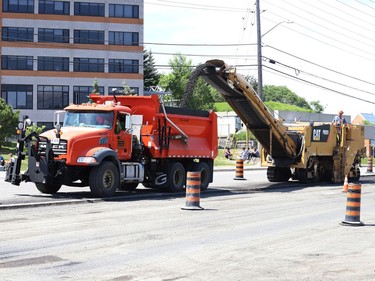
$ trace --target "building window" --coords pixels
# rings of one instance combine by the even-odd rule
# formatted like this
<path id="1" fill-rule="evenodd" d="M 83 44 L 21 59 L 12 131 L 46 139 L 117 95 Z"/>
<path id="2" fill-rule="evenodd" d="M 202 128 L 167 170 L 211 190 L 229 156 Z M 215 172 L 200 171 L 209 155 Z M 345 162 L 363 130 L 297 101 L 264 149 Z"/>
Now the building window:
<path id="1" fill-rule="evenodd" d="M 33 57 L 31 56 L 12 56 L 5 55 L 1 56 L 1 69 L 6 70 L 33 70 Z"/>
<path id="2" fill-rule="evenodd" d="M 5 100 L 7 104 L 11 105 L 14 109 L 32 109 L 33 107 L 33 85 L 22 85 L 6 84 L 2 84 L 1 87 L 1 97 Z"/>
<path id="3" fill-rule="evenodd" d="M 104 72 L 104 59 L 92 58 L 74 58 L 74 71 L 77 72 Z"/>
<path id="4" fill-rule="evenodd" d="M 138 46 L 139 44 L 139 33 L 133 32 L 116 32 L 110 31 L 109 34 L 109 44 L 112 45 L 121 45 L 134 46 Z"/>
<path id="5" fill-rule="evenodd" d="M 39 56 L 38 59 L 38 70 L 41 71 L 69 71 L 69 58 L 67 57 L 45 57 Z"/>
<path id="6" fill-rule="evenodd" d="M 112 4 L 111 4 L 109 4 L 109 17 L 128 18 L 139 18 L 139 6 L 135 5 Z"/>
<path id="7" fill-rule="evenodd" d="M 74 103 L 77 104 L 87 103 L 89 100 L 89 94 L 91 94 L 93 90 L 93 87 L 91 86 L 74 86 L 73 89 L 73 95 Z M 99 86 L 99 91 L 100 95 L 104 95 L 104 88 L 103 86 Z"/>
<path id="8" fill-rule="evenodd" d="M 34 30 L 33 28 L 13 27 L 2 27 L 2 40 L 5 41 L 16 41 L 29 42 L 33 42 L 34 34 Z"/>
<path id="9" fill-rule="evenodd" d="M 115 94 L 119 95 L 123 95 L 124 93 L 124 87 L 122 86 L 117 87 L 111 86 L 112 87 L 108 87 L 108 93 L 111 94 L 115 93 Z M 139 95 L 139 88 L 137 87 L 129 87 L 132 95 Z"/>
<path id="10" fill-rule="evenodd" d="M 100 44 L 104 45 L 104 31 L 90 30 L 74 30 L 74 43 L 85 44 Z"/>
<path id="11" fill-rule="evenodd" d="M 75 2 L 74 5 L 74 15 L 87 16 L 97 16 L 104 17 L 105 13 L 105 7 L 104 3 L 98 3 L 80 2 Z"/>
<path id="12" fill-rule="evenodd" d="M 39 28 L 38 31 L 38 42 L 46 42 L 65 43 L 69 43 L 69 30 L 67 29 L 53 29 Z"/>
<path id="13" fill-rule="evenodd" d="M 69 15 L 70 13 L 70 2 L 64 1 L 59 1 L 43 0 L 39 0 L 39 14 L 50 14 Z"/>
<path id="14" fill-rule="evenodd" d="M 138 73 L 139 71 L 139 62 L 138 60 L 120 59 L 109 59 L 109 72 L 112 73 Z"/>
<path id="15" fill-rule="evenodd" d="M 7 12 L 24 13 L 34 13 L 34 0 L 3 0 L 3 12 Z"/>
<path id="16" fill-rule="evenodd" d="M 37 108 L 40 109 L 62 109 L 68 105 L 69 103 L 69 86 L 50 86 L 38 85 L 37 90 Z"/>

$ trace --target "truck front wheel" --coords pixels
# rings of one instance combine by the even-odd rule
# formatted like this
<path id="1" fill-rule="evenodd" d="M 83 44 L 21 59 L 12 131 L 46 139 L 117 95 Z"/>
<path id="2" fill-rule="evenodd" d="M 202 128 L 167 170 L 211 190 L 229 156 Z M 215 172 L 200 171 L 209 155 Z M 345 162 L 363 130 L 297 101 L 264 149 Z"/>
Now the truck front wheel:
<path id="1" fill-rule="evenodd" d="M 173 162 L 169 164 L 168 179 L 168 190 L 172 192 L 180 192 L 184 190 L 184 186 L 186 181 L 186 174 L 184 166 L 179 162 Z"/>
<path id="2" fill-rule="evenodd" d="M 57 193 L 60 189 L 61 188 L 61 184 L 55 184 L 39 183 L 35 183 L 36 186 L 39 191 L 46 194 L 53 194 Z"/>
<path id="3" fill-rule="evenodd" d="M 113 163 L 108 161 L 104 161 L 98 166 L 92 168 L 90 174 L 89 180 L 89 184 L 91 191 L 95 196 L 100 197 L 109 197 L 114 196 L 116 191 L 119 186 L 119 172 L 117 168 Z"/>

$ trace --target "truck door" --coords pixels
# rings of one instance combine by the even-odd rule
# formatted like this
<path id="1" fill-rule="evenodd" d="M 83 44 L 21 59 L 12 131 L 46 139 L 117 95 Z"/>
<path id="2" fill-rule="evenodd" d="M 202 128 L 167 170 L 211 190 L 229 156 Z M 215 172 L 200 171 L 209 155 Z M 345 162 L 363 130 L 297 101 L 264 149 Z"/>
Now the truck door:
<path id="1" fill-rule="evenodd" d="M 132 138 L 131 123 L 130 125 L 131 120 L 131 116 L 127 113 L 119 112 L 116 117 L 114 129 L 114 143 L 113 141 L 114 146 L 113 148 L 117 153 L 120 160 L 126 160 L 131 158 L 132 152 Z"/>

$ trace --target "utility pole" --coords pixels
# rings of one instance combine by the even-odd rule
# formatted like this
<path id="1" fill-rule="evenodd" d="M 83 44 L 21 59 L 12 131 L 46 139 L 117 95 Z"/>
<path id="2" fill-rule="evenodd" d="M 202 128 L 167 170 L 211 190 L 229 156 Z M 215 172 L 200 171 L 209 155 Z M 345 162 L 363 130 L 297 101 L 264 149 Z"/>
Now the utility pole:
<path id="1" fill-rule="evenodd" d="M 262 48 L 261 37 L 262 37 L 261 33 L 261 29 L 260 10 L 260 0 L 256 0 L 256 8 L 257 28 L 257 50 L 258 70 L 258 94 L 261 100 L 262 99 L 263 99 L 263 86 L 262 67 Z"/>

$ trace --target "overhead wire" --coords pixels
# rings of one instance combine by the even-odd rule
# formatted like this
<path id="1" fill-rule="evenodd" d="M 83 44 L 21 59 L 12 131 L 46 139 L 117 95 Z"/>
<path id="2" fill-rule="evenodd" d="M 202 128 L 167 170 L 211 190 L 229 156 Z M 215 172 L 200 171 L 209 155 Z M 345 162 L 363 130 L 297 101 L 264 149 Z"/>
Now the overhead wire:
<path id="1" fill-rule="evenodd" d="M 222 7 L 206 5 L 194 4 L 190 3 L 171 1 L 157 0 L 155 1 L 161 2 L 165 2 L 163 3 L 153 3 L 149 1 L 144 1 L 145 4 L 155 5 L 160 6 L 177 7 L 177 8 L 205 10 L 219 11 L 224 12 L 243 12 L 247 10 L 233 7 Z"/>
<path id="2" fill-rule="evenodd" d="M 341 86 L 361 92 L 372 95 L 375 95 L 375 93 L 373 92 L 368 92 L 370 91 L 360 89 L 346 84 L 329 79 L 325 77 L 320 76 L 304 70 L 285 64 L 281 62 L 266 58 L 273 64 L 277 64 L 282 66 L 283 67 L 294 70 L 298 75 L 301 74 L 305 74 L 315 78 L 319 79 Z"/>
<path id="3" fill-rule="evenodd" d="M 318 32 L 310 27 L 308 27 L 304 24 L 296 24 L 300 29 L 312 32 L 309 34 L 295 28 L 284 27 L 292 31 L 308 37 L 323 44 L 331 47 L 362 58 L 367 60 L 374 61 L 373 54 L 362 48 L 349 44 L 347 40 L 345 42 L 338 38 L 339 37 L 332 38 L 332 36 L 322 32 Z M 368 47 L 374 46 L 371 42 L 375 42 L 373 39 L 365 35 L 358 38 L 359 34 L 350 29 L 346 29 L 346 33 L 339 31 L 343 30 L 343 26 L 332 21 L 328 21 L 329 24 L 323 26 L 320 22 L 324 21 L 327 22 L 324 17 L 317 16 L 316 20 L 308 19 L 309 23 L 319 27 L 321 30 L 336 34 L 344 38 L 348 38 L 348 32 L 352 35 L 351 38 L 357 38 L 355 42 Z M 311 85 L 319 88 L 337 93 L 351 98 L 355 98 L 363 101 L 373 103 L 373 102 L 363 98 L 353 96 L 344 92 L 339 91 L 298 77 L 292 77 L 294 76 L 266 66 L 264 67 L 272 70 L 272 71 Z M 375 85 L 375 84 L 364 80 L 312 62 L 293 55 L 296 58 L 300 59 L 313 65 L 321 67 L 326 70 L 370 85 Z M 322 77 L 307 71 L 303 71 L 303 73 L 330 83 L 335 83 L 340 86 L 361 91 L 368 94 L 374 94 L 369 91 L 358 89 L 342 83 Z M 295 14 L 295 16 L 298 16 L 306 22 L 306 18 L 300 16 Z M 236 53 L 234 57 L 238 57 L 238 47 L 237 45 Z M 312 34 L 315 34 L 324 39 L 320 39 L 310 34 Z M 342 21 L 343 19 L 341 15 L 336 17 Z M 333 29 L 331 25 L 335 25 L 338 29 Z M 241 65 L 236 65 L 236 67 L 246 67 Z M 328 13 L 331 17 L 335 16 L 331 13 Z M 279 9 L 286 11 L 286 10 L 278 6 Z M 274 47 L 267 45 L 265 47 L 275 48 Z M 279 50 L 290 55 L 292 55 L 287 52 Z M 288 64 L 284 64 L 288 67 L 292 67 Z M 270 3 L 275 6 L 274 2 Z M 309 11 L 303 10 L 305 13 Z M 311 6 L 316 8 L 316 6 L 310 5 Z M 250 46 L 250 43 L 245 45 Z"/>
<path id="4" fill-rule="evenodd" d="M 325 40 L 329 40 L 333 42 L 334 43 L 339 43 L 340 45 L 349 47 L 353 50 L 351 51 L 347 50 L 347 48 L 340 47 L 331 43 L 328 43 L 318 39 L 310 35 L 306 34 L 306 32 L 300 32 L 290 27 L 285 27 L 298 33 L 304 36 L 317 40 L 330 46 L 348 52 L 353 53 L 353 51 L 357 52 L 360 51 L 364 54 L 372 56 L 374 56 L 374 63 L 375 61 L 375 54 L 370 53 L 367 51 L 363 49 L 358 47 L 358 45 L 355 46 L 347 43 L 349 42 L 345 42 L 332 38 L 332 34 L 327 35 L 312 28 L 302 25 L 297 22 L 294 22 L 294 25 L 300 26 L 304 29 L 319 35 L 325 38 Z M 300 17 L 302 17 L 301 16 L 295 13 L 291 12 L 286 9 L 279 6 L 273 3 L 272 5 L 277 7 L 282 10 L 286 12 L 288 12 L 295 16 Z M 303 18 L 303 20 L 306 20 L 323 28 L 327 29 L 326 27 Z M 359 56 L 363 58 L 367 58 L 365 56 L 361 56 L 357 54 L 357 56 Z M 345 36 L 344 32 L 339 35 Z M 365 43 L 363 43 L 367 46 L 369 44 Z M 333 31 L 331 30 L 331 32 L 335 32 Z M 375 44 L 374 47 L 375 49 Z"/>
<path id="5" fill-rule="evenodd" d="M 340 95 L 355 99 L 361 101 L 368 103 L 375 104 L 375 102 L 365 99 L 361 98 L 357 96 L 353 96 L 349 94 L 333 89 L 319 84 L 309 81 L 305 79 L 300 78 L 273 68 L 272 68 L 268 66 L 263 66 L 266 68 L 271 70 L 282 74 L 286 76 L 306 83 L 317 87 L 322 89 L 330 91 Z"/>
<path id="6" fill-rule="evenodd" d="M 324 69 L 340 75 L 348 78 L 374 86 L 375 86 L 375 83 L 370 82 L 351 75 L 347 74 L 341 72 L 313 62 L 311 61 L 292 54 L 275 47 L 268 45 L 264 46 L 270 48 L 271 48 L 277 51 L 292 57 L 305 62 Z"/>

